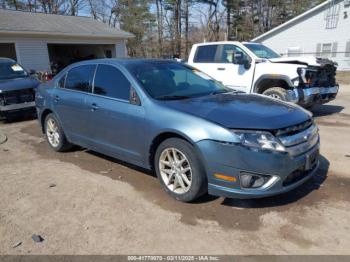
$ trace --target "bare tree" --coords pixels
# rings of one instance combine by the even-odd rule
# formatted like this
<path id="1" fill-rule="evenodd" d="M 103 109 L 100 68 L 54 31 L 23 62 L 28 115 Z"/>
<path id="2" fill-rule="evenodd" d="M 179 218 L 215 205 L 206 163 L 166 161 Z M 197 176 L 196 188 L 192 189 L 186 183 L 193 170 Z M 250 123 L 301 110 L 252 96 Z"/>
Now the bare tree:
<path id="1" fill-rule="evenodd" d="M 163 34 L 164 22 L 163 11 L 164 7 L 163 4 L 163 0 L 156 0 L 157 16 L 158 35 L 159 54 L 160 58 L 161 57 L 164 55 L 163 50 Z"/>

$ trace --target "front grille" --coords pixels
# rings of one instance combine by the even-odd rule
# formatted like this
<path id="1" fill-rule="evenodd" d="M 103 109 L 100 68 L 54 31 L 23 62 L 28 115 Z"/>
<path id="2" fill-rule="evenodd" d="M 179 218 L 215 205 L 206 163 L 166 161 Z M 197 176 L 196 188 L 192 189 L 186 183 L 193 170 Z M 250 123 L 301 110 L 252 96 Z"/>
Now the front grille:
<path id="1" fill-rule="evenodd" d="M 312 119 L 301 124 L 293 126 L 276 131 L 276 137 L 280 140 L 281 144 L 285 147 L 287 152 L 292 156 L 300 155 L 308 151 L 316 145 L 319 141 L 318 129 L 316 125 L 312 122 Z"/>
<path id="2" fill-rule="evenodd" d="M 35 93 L 34 89 L 30 88 L 31 89 L 24 89 L 12 91 L 5 92 L 1 94 L 2 96 L 2 104 L 5 105 L 10 105 L 24 103 L 29 102 L 33 102 L 35 98 Z"/>
<path id="3" fill-rule="evenodd" d="M 305 177 L 310 173 L 310 171 L 306 171 L 302 169 L 298 169 L 287 176 L 283 182 L 283 186 L 288 186 L 293 184 L 299 181 Z"/>
<path id="4" fill-rule="evenodd" d="M 311 119 L 308 120 L 300 124 L 284 128 L 276 130 L 274 133 L 276 136 L 287 135 L 293 135 L 295 134 L 303 131 L 310 127 L 313 123 L 313 120 Z"/>

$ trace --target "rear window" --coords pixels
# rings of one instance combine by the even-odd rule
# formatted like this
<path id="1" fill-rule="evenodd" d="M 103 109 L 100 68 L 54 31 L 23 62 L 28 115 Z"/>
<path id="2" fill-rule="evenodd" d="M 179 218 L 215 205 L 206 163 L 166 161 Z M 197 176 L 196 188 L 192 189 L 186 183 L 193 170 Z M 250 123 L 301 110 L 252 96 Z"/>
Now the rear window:
<path id="1" fill-rule="evenodd" d="M 214 63 L 218 46 L 219 45 L 207 45 L 203 46 L 199 46 L 195 55 L 194 60 L 195 63 Z"/>
<path id="2" fill-rule="evenodd" d="M 71 69 L 68 73 L 65 82 L 65 88 L 67 89 L 79 91 L 84 92 L 91 92 L 92 86 L 92 82 L 94 74 L 95 69 L 96 65 L 82 65 Z"/>

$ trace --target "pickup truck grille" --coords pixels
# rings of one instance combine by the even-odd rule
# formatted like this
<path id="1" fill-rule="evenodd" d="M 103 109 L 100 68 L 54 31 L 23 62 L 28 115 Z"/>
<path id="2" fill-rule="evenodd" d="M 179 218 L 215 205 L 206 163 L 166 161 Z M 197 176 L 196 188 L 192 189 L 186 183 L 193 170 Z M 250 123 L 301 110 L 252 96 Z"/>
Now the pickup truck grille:
<path id="1" fill-rule="evenodd" d="M 335 77 L 336 73 L 336 67 L 333 65 L 328 65 L 330 64 L 317 68 L 308 68 L 305 73 L 306 86 L 309 87 L 332 87 L 336 85 L 336 81 Z"/>
<path id="2" fill-rule="evenodd" d="M 290 155 L 295 156 L 302 154 L 308 151 L 312 148 L 319 142 L 319 138 L 318 129 L 316 125 L 310 120 L 298 125 L 294 126 L 280 130 L 276 131 L 276 136 L 285 147 L 287 151 Z"/>
<path id="3" fill-rule="evenodd" d="M 30 88 L 28 89 L 24 89 L 12 91 L 4 92 L 0 94 L 0 102 L 3 106 L 17 104 L 29 102 L 33 102 L 35 98 L 35 93 L 34 89 Z"/>

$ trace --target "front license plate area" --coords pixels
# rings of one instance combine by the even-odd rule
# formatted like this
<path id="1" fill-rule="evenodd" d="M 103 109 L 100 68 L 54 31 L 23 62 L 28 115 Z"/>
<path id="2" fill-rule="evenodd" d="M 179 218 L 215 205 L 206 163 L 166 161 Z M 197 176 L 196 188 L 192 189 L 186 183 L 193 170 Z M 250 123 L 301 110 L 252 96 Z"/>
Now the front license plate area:
<path id="1" fill-rule="evenodd" d="M 306 156 L 306 161 L 305 170 L 310 170 L 314 168 L 317 164 L 318 159 L 319 155 L 319 150 L 317 149 Z"/>

